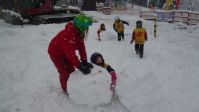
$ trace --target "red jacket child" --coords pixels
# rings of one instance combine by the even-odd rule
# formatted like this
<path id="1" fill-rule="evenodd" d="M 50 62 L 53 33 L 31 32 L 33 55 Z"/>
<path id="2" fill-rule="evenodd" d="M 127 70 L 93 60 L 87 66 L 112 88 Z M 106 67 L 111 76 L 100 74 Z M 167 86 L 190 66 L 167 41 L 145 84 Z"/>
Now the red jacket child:
<path id="1" fill-rule="evenodd" d="M 76 17 L 75 18 L 73 22 L 71 22 L 67 23 L 64 30 L 60 31 L 51 41 L 49 45 L 48 52 L 51 59 L 58 71 L 61 85 L 63 92 L 67 95 L 68 95 L 67 88 L 67 83 L 69 76 L 75 69 L 74 67 L 78 68 L 79 70 L 85 74 L 86 74 L 90 73 L 91 69 L 92 68 L 93 68 L 92 64 L 88 63 L 87 60 L 87 56 L 84 43 L 85 33 L 88 29 L 88 28 L 92 23 L 91 19 L 87 17 L 84 15 L 80 15 Z M 80 59 L 79 61 L 78 57 L 75 52 L 77 50 L 79 51 Z"/>

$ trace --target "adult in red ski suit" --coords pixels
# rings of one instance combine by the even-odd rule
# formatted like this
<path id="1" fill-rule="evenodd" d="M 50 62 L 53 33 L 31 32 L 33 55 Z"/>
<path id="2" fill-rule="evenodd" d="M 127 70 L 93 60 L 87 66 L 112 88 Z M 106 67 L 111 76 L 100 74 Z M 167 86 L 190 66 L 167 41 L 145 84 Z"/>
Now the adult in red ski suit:
<path id="1" fill-rule="evenodd" d="M 49 45 L 48 52 L 50 57 L 52 61 L 56 67 L 59 74 L 60 81 L 63 92 L 68 95 L 67 88 L 67 83 L 69 76 L 75 69 L 74 67 L 78 68 L 79 70 L 85 74 L 86 74 L 90 73 L 91 69 L 92 68 L 93 68 L 92 64 L 88 63 L 87 60 L 87 56 L 84 43 L 85 33 L 88 29 L 88 27 L 93 23 L 90 20 L 89 22 L 91 22 L 89 25 L 88 23 L 88 21 L 83 21 L 87 18 L 89 21 L 88 17 L 87 17 L 84 15 L 80 15 L 80 18 L 79 16 L 75 18 L 73 22 L 70 22 L 66 24 L 65 29 L 59 32 L 51 41 Z M 79 59 L 75 52 L 77 50 L 79 51 L 80 59 L 79 61 Z M 84 22 L 87 22 L 85 25 Z M 83 20 L 80 20 L 82 19 L 83 17 Z"/>

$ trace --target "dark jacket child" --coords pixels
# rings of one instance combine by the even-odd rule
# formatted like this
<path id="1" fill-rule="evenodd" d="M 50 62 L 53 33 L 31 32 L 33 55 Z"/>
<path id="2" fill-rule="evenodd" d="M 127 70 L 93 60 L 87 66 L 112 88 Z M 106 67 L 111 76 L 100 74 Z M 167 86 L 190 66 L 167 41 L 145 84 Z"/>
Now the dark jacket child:
<path id="1" fill-rule="evenodd" d="M 117 32 L 118 37 L 118 41 L 121 41 L 121 39 L 124 40 L 124 25 L 123 24 L 129 25 L 129 23 L 125 21 L 120 19 L 120 18 L 117 17 L 115 20 L 114 24 L 113 25 L 114 30 Z"/>
<path id="2" fill-rule="evenodd" d="M 91 62 L 101 67 L 106 68 L 106 69 L 110 75 L 111 76 L 111 80 L 110 89 L 114 91 L 114 90 L 116 86 L 117 75 L 116 74 L 114 69 L 109 65 L 105 63 L 104 59 L 100 53 L 96 52 L 92 54 L 90 60 Z"/>
<path id="3" fill-rule="evenodd" d="M 101 41 L 100 34 L 102 31 L 106 31 L 105 24 L 103 22 L 100 26 L 100 27 L 97 32 L 98 38 L 97 36 L 97 40 Z"/>
<path id="4" fill-rule="evenodd" d="M 142 21 L 140 20 L 139 19 L 136 23 L 136 27 L 133 32 L 132 36 L 132 40 L 129 42 L 132 44 L 134 40 L 135 42 L 135 50 L 136 54 L 140 56 L 140 58 L 143 58 L 144 48 L 144 44 L 146 40 L 147 42 L 147 34 L 146 29 L 142 27 Z"/>
<path id="5" fill-rule="evenodd" d="M 61 87 L 65 95 L 66 93 L 67 97 L 69 95 L 67 91 L 67 84 L 69 76 L 74 70 L 75 72 L 75 67 L 85 74 L 89 74 L 90 73 L 93 66 L 92 64 L 87 62 L 87 55 L 84 43 L 85 33 L 87 31 L 88 31 L 89 26 L 92 25 L 92 19 L 82 14 L 80 14 L 74 18 L 73 22 L 68 22 L 63 30 L 58 33 L 51 41 L 48 48 L 48 53 L 57 70 L 59 74 L 59 76 Z M 79 61 L 79 59 L 75 52 L 77 49 L 79 51 L 80 59 Z"/>

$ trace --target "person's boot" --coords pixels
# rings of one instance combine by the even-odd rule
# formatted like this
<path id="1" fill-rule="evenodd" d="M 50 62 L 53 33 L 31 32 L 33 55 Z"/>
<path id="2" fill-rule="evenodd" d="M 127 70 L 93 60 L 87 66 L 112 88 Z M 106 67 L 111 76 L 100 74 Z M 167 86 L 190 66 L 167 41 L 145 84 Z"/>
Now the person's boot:
<path id="1" fill-rule="evenodd" d="M 143 58 L 143 55 L 140 55 L 140 58 Z"/>
<path id="2" fill-rule="evenodd" d="M 121 37 L 118 37 L 118 41 L 121 41 Z"/>
<path id="3" fill-rule="evenodd" d="M 136 55 L 139 55 L 139 51 L 137 49 L 136 51 Z"/>
<path id="4" fill-rule="evenodd" d="M 63 93 L 68 97 L 69 97 L 69 93 L 66 91 Z"/>
<path id="5" fill-rule="evenodd" d="M 101 41 L 101 38 L 96 39 L 99 41 Z"/>
<path id="6" fill-rule="evenodd" d="M 140 58 L 143 58 L 143 51 L 140 51 Z"/>
<path id="7" fill-rule="evenodd" d="M 141 59 L 142 57 L 143 59 L 143 53 L 142 52 L 139 54 Z"/>
<path id="8" fill-rule="evenodd" d="M 122 37 L 123 42 L 124 41 L 124 37 Z"/>

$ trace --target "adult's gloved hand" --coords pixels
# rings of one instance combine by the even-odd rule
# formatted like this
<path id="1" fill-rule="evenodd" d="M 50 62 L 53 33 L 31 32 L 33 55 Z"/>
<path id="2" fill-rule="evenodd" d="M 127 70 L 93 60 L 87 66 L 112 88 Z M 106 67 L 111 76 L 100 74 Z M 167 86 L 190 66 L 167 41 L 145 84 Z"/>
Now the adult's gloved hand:
<path id="1" fill-rule="evenodd" d="M 89 67 L 85 66 L 82 65 L 84 64 L 80 63 L 80 66 L 78 68 L 82 73 L 86 75 L 87 73 L 88 75 L 91 71 Z"/>
<path id="2" fill-rule="evenodd" d="M 93 65 L 90 63 L 86 61 L 88 60 L 85 60 L 81 62 L 82 65 L 91 69 L 93 68 Z"/>

